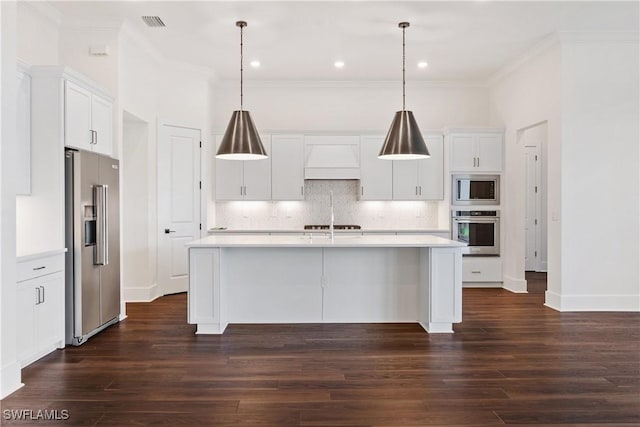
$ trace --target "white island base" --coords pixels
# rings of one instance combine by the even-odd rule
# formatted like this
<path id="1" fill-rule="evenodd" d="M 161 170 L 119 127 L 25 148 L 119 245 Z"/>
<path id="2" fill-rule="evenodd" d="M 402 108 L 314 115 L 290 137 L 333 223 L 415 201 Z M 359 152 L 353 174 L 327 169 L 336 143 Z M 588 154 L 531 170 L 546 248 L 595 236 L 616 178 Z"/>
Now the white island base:
<path id="1" fill-rule="evenodd" d="M 406 236 L 336 236 L 333 242 L 328 238 L 292 236 L 213 236 L 189 243 L 188 323 L 197 325 L 197 334 L 222 334 L 229 323 L 345 323 L 418 322 L 429 333 L 452 333 L 452 323 L 461 322 L 462 296 L 462 266 L 461 244 L 439 237 L 420 235 Z"/>

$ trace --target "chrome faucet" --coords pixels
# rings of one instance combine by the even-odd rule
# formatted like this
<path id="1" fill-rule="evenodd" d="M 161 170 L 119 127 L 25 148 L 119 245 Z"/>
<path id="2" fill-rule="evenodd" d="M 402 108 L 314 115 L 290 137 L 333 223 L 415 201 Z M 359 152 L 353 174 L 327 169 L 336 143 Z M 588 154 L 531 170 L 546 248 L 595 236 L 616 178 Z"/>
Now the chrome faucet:
<path id="1" fill-rule="evenodd" d="M 333 196 L 333 192 L 331 191 L 329 192 L 330 198 L 330 223 L 329 228 L 330 232 L 330 236 L 332 243 L 334 240 L 334 209 Z"/>

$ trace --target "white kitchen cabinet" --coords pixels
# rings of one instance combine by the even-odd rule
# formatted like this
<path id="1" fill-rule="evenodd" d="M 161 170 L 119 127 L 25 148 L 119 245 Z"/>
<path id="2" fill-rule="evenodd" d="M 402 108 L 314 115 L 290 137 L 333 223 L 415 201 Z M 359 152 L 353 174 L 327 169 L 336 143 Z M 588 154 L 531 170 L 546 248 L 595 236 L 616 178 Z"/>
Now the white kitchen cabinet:
<path id="1" fill-rule="evenodd" d="M 271 200 L 271 149 L 270 136 L 262 135 L 260 137 L 269 157 L 265 159 L 257 160 L 249 160 L 245 161 L 216 159 L 215 163 L 216 189 L 216 200 L 221 201 L 246 200 Z M 216 137 L 216 151 L 222 139 L 222 134 Z"/>
<path id="2" fill-rule="evenodd" d="M 359 200 L 392 200 L 393 182 L 393 175 L 392 170 L 393 162 L 388 160 L 379 159 L 378 156 L 385 138 L 384 136 L 362 136 L 360 142 L 360 185 Z"/>
<path id="3" fill-rule="evenodd" d="M 502 262 L 500 257 L 476 257 L 464 256 L 462 264 L 462 278 L 463 282 L 502 282 Z"/>
<path id="4" fill-rule="evenodd" d="M 29 195 L 31 192 L 31 78 L 27 71 L 26 67 L 19 66 L 17 72 L 16 113 L 17 161 L 16 192 L 19 195 Z"/>
<path id="5" fill-rule="evenodd" d="M 429 158 L 420 160 L 399 160 L 393 161 L 393 200 L 442 200 L 444 197 L 444 171 L 443 164 L 444 158 L 443 139 L 441 135 L 427 135 L 425 140 L 431 155 Z"/>
<path id="6" fill-rule="evenodd" d="M 77 84 L 69 80 L 65 80 L 65 146 L 92 151 L 109 156 L 113 156 L 113 105 L 111 101 L 98 95 L 84 86 Z"/>
<path id="7" fill-rule="evenodd" d="M 20 318 L 18 322 L 18 359 L 22 367 L 26 366 L 57 348 L 63 348 L 65 339 L 64 266 L 64 253 L 33 259 L 18 263 L 18 311 Z"/>
<path id="8" fill-rule="evenodd" d="M 450 168 L 451 172 L 501 172 L 503 168 L 503 133 L 499 132 L 482 133 L 476 132 L 468 133 L 452 133 L 448 135 L 448 139 L 450 147 Z"/>
<path id="9" fill-rule="evenodd" d="M 271 135 L 271 200 L 304 200 L 304 135 Z"/>

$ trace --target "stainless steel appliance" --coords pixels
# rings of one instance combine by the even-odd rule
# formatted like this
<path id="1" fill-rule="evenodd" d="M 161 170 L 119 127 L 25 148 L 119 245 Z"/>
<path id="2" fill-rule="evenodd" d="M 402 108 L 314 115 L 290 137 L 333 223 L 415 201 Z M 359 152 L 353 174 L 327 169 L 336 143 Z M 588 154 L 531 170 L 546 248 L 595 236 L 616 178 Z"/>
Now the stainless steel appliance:
<path id="1" fill-rule="evenodd" d="M 465 206 L 472 205 L 499 205 L 500 201 L 500 175 L 481 175 L 469 174 L 467 175 L 452 175 L 452 205 L 461 205 Z"/>
<path id="2" fill-rule="evenodd" d="M 500 255 L 500 219 L 499 212 L 494 210 L 489 211 L 475 210 L 457 210 L 452 212 L 452 239 L 469 245 L 463 249 L 463 255 L 483 255 L 496 256 Z"/>
<path id="3" fill-rule="evenodd" d="M 90 337 L 119 320 L 120 310 L 119 212 L 119 196 L 118 161 L 105 156 L 80 150 L 66 149 L 65 154 L 65 190 L 66 246 L 68 250 L 66 257 L 66 344 L 80 345 Z"/>

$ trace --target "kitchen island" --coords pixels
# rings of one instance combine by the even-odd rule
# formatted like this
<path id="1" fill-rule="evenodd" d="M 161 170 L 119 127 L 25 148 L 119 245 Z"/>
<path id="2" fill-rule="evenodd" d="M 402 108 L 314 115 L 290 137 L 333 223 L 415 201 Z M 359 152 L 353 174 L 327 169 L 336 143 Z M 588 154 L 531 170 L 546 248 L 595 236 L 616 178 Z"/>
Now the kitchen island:
<path id="1" fill-rule="evenodd" d="M 461 321 L 462 297 L 462 243 L 428 235 L 336 235 L 332 240 L 326 233 L 304 236 L 269 235 L 261 236 L 228 235 L 208 237 L 188 243 L 189 257 L 188 322 L 197 325 L 196 334 L 222 334 L 229 323 L 349 323 L 372 322 L 418 322 L 428 332 L 453 333 L 452 324 Z"/>

